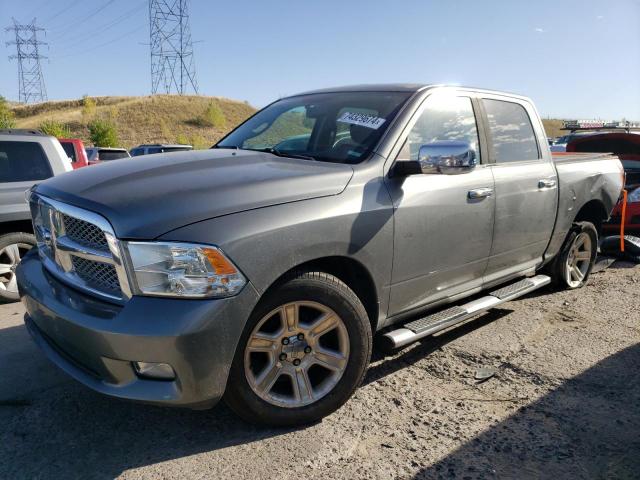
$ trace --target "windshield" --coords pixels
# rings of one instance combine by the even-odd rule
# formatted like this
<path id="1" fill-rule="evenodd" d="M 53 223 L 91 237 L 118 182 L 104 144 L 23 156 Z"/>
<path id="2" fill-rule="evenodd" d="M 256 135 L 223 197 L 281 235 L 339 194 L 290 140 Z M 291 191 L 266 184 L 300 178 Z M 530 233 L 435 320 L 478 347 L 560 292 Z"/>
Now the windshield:
<path id="1" fill-rule="evenodd" d="M 358 163 L 367 158 L 380 138 L 411 93 L 397 92 L 345 92 L 304 95 L 280 100 L 262 110 L 223 139 L 213 148 L 236 148 L 268 152 L 284 156 L 295 156 L 330 162 L 349 163 Z"/>

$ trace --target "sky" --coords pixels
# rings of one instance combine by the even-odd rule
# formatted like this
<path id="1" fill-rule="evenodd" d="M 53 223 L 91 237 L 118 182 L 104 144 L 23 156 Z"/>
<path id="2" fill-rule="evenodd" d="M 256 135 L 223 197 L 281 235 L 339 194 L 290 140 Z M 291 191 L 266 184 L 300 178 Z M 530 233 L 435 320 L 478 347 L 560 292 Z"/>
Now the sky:
<path id="1" fill-rule="evenodd" d="M 459 84 L 514 92 L 532 97 L 543 117 L 575 119 L 640 120 L 640 0 L 455 0 L 323 0 L 319 1 L 289 0 L 191 0 L 190 17 L 197 77 L 201 94 L 244 100 L 259 108 L 278 98 L 310 89 L 352 84 L 402 82 Z M 151 91 L 148 0 L 0 0 L 0 27 L 10 26 L 12 17 L 25 24 L 35 18 L 38 25 L 46 29 L 47 57 L 42 66 L 49 99 L 69 99 L 89 95 L 147 95 Z M 15 46 L 3 44 L 13 38 L 4 28 L 0 30 L 0 94 L 13 101 L 18 99 L 18 70 L 16 61 L 6 58 L 15 52 Z"/>

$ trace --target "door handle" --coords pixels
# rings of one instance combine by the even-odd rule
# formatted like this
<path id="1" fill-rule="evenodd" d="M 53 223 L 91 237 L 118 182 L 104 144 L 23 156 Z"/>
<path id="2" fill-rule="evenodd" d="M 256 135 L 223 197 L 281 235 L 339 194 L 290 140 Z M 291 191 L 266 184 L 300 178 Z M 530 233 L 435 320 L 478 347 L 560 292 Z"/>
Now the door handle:
<path id="1" fill-rule="evenodd" d="M 540 179 L 538 182 L 538 187 L 539 189 L 548 188 L 552 188 L 556 186 L 556 180 L 552 179 Z"/>
<path id="2" fill-rule="evenodd" d="M 493 189 L 484 187 L 486 188 L 479 188 L 468 191 L 468 198 L 471 199 L 480 199 L 489 197 L 493 195 Z"/>

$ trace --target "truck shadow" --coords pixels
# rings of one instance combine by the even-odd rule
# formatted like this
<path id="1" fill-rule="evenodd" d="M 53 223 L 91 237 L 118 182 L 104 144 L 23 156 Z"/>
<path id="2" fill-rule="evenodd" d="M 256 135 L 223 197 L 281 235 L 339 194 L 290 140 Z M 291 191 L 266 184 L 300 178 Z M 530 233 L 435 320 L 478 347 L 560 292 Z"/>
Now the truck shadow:
<path id="1" fill-rule="evenodd" d="M 371 362 L 375 364 L 369 368 L 364 380 L 364 385 L 377 381 L 386 376 L 408 367 L 428 356 L 435 351 L 449 343 L 508 315 L 514 311 L 504 308 L 495 308 L 476 318 L 436 336 L 427 337 L 414 345 L 393 353 L 391 358 L 385 359 L 386 353 L 379 348 L 374 347 Z M 384 359 L 383 363 L 378 362 Z"/>
<path id="2" fill-rule="evenodd" d="M 3 339 L 12 339 L 13 349 L 8 354 L 0 353 L 0 478 L 114 478 L 128 470 L 203 453 L 215 454 L 217 450 L 238 445 L 245 445 L 289 433 L 296 430 L 258 427 L 243 422 L 222 403 L 207 412 L 157 407 L 118 400 L 100 395 L 64 376 L 46 360 L 31 341 L 24 326 L 20 325 L 0 330 Z M 472 322 L 388 358 L 377 352 L 373 355 L 376 362 L 365 379 L 368 383 L 407 367 L 449 342 L 508 314 L 510 310 L 495 310 Z M 31 370 L 38 372 L 33 381 L 25 380 Z M 56 381 L 44 382 L 49 377 Z"/>
<path id="3" fill-rule="evenodd" d="M 416 475 L 415 479 L 448 478 L 517 478 L 521 479 L 596 478 L 637 478 L 640 469 L 640 378 L 637 373 L 640 369 L 640 343 L 605 359 L 583 373 L 572 378 L 534 403 L 520 409 L 510 417 L 484 431 L 438 462 L 422 470 Z"/>

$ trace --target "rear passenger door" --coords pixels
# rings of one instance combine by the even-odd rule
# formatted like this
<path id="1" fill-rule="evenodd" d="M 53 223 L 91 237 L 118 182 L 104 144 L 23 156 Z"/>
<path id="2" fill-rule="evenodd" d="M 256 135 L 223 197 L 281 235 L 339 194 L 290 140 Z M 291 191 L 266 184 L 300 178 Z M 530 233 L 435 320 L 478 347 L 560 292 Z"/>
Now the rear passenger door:
<path id="1" fill-rule="evenodd" d="M 540 263 L 552 233 L 557 211 L 558 191 L 556 170 L 550 157 L 537 140 L 545 137 L 542 125 L 532 105 L 524 100 L 492 95 L 480 99 L 485 121 L 491 166 L 495 183 L 495 198 L 496 204 L 494 232 L 490 258 L 485 276 L 485 284 L 534 267 Z"/>

